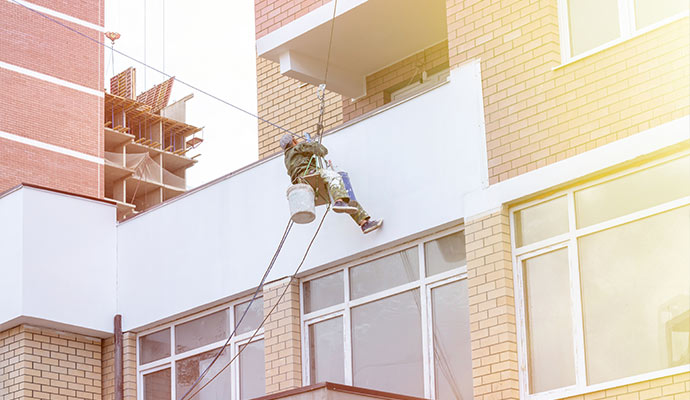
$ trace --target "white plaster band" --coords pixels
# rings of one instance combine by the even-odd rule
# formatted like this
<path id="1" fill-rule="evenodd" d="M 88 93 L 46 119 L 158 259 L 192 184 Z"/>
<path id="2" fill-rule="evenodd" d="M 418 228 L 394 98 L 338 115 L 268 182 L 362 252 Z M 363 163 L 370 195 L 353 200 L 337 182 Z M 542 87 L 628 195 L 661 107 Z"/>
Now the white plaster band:
<path id="1" fill-rule="evenodd" d="M 472 220 L 491 211 L 498 209 L 504 204 L 526 197 L 605 169 L 680 143 L 690 140 L 690 117 L 686 116 L 669 122 L 566 159 L 470 193 L 464 196 L 467 220 Z"/>
<path id="2" fill-rule="evenodd" d="M 85 93 L 104 98 L 104 92 L 103 92 L 67 81 L 35 71 L 18 66 L 1 61 L 0 62 L 0 67 L 15 72 L 54 84 L 65 87 Z"/>
<path id="3" fill-rule="evenodd" d="M 94 156 L 73 150 L 32 139 L 2 131 L 0 131 L 0 138 L 1 138 L 20 143 L 39 148 L 61 154 L 84 160 L 102 165 L 104 164 L 104 159 Z"/>
<path id="4" fill-rule="evenodd" d="M 44 14 L 54 17 L 91 29 L 101 32 L 105 32 L 105 28 L 96 24 L 91 23 L 75 17 L 41 6 L 28 2 L 24 0 L 6 0 L 9 2 L 14 3 L 18 3 L 25 7 Z"/>

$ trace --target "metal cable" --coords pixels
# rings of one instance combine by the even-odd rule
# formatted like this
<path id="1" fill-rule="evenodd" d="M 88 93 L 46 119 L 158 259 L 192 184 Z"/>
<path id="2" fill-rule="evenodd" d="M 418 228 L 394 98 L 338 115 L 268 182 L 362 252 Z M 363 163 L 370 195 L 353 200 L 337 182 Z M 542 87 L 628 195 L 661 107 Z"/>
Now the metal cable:
<path id="1" fill-rule="evenodd" d="M 247 345 L 252 342 L 254 338 L 270 316 L 275 310 L 280 303 L 298 273 L 303 265 L 316 238 L 324 222 L 327 215 L 331 208 L 331 205 L 329 204 L 309 244 L 301 261 L 294 272 L 290 277 L 290 279 L 285 288 L 273 306 L 266 315 L 247 342 Z M 191 400 L 197 395 L 226 369 L 239 357 L 242 352 L 247 346 L 245 346 L 238 351 L 236 355 L 231 358 L 226 365 L 205 383 L 192 395 L 188 398 L 186 400 Z M 185 399 L 184 395 L 180 400 L 185 400 Z"/>
<path id="2" fill-rule="evenodd" d="M 328 48 L 326 62 L 323 84 L 319 86 L 318 90 L 317 95 L 320 101 L 320 108 L 318 120 L 317 125 L 317 131 L 318 143 L 321 144 L 324 130 L 323 117 L 325 109 L 325 99 L 326 93 L 325 93 L 327 82 L 330 59 L 333 37 L 335 19 L 336 15 L 337 5 L 337 0 L 333 0 L 334 4 L 333 13 L 331 23 L 330 35 Z"/>
<path id="3" fill-rule="evenodd" d="M 201 89 L 178 78 L 174 79 L 181 84 L 199 92 L 207 96 L 223 103 L 237 110 L 253 117 L 293 136 L 293 137 L 300 138 L 301 136 L 281 126 L 244 109 L 206 91 Z M 27 9 L 85 38 L 106 48 L 109 48 L 104 42 L 94 39 L 63 23 L 45 14 L 31 8 L 15 0 L 8 0 Z M 172 78 L 174 77 L 129 55 L 113 48 L 112 51 L 125 57 L 168 78 Z"/>
<path id="4" fill-rule="evenodd" d="M 293 225 L 293 221 L 290 219 L 286 227 L 282 238 L 266 270 L 249 303 L 240 318 L 239 322 L 236 322 L 235 326 L 232 332 L 211 362 L 194 382 L 182 397 L 183 400 L 195 388 L 226 349 L 229 344 L 231 339 L 235 334 L 248 312 L 248 311 L 262 289 L 266 279 L 272 268 L 280 252 Z"/>

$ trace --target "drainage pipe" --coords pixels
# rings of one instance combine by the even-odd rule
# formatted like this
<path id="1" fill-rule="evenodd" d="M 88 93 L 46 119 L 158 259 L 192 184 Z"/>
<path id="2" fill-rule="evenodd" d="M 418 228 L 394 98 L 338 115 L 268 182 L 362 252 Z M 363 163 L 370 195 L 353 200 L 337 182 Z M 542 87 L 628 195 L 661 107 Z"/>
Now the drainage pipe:
<path id="1" fill-rule="evenodd" d="M 114 400 L 124 400 L 124 391 L 123 368 L 123 345 L 122 322 L 122 316 L 118 313 L 114 318 Z"/>

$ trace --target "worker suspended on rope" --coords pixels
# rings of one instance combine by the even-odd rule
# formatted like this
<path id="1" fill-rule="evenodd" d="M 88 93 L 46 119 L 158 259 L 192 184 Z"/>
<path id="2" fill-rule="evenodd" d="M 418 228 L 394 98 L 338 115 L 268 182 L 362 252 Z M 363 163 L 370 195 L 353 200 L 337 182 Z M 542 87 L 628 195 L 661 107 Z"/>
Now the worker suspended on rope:
<path id="1" fill-rule="evenodd" d="M 326 183 L 330 196 L 334 201 L 332 205 L 332 211 L 339 213 L 345 213 L 349 214 L 365 234 L 373 231 L 381 227 L 383 220 L 372 220 L 369 215 L 356 200 L 350 186 L 349 191 L 343 179 L 343 175 L 331 169 L 320 167 L 315 159 L 327 156 L 328 151 L 326 147 L 316 142 L 307 142 L 299 143 L 289 134 L 285 134 L 280 141 L 280 146 L 284 151 L 286 168 L 293 184 L 303 183 L 302 176 L 317 172 Z"/>

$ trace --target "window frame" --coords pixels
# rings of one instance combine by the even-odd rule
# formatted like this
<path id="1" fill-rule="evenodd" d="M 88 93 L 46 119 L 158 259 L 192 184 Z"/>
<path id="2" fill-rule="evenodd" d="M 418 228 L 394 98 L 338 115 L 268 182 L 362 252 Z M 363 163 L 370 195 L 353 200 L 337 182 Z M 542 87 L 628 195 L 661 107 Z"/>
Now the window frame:
<path id="1" fill-rule="evenodd" d="M 690 155 L 690 151 L 686 150 L 681 152 L 599 178 L 589 182 L 558 191 L 542 198 L 520 204 L 510 208 L 511 244 L 518 344 L 519 384 L 521 397 L 533 400 L 549 400 L 579 395 L 687 372 L 690 364 L 683 365 L 591 385 L 587 385 L 585 357 L 584 327 L 578 247 L 578 238 L 653 216 L 685 206 L 690 205 L 690 196 L 684 197 L 580 228 L 576 225 L 574 192 L 598 185 L 628 175 L 633 174 Z M 530 376 L 525 305 L 525 292 L 523 274 L 523 261 L 542 254 L 567 247 L 570 287 L 570 299 L 573 328 L 573 343 L 575 366 L 575 384 L 569 386 L 532 394 L 529 391 Z M 568 200 L 568 213 L 569 227 L 568 232 L 520 247 L 516 247 L 515 236 L 515 213 L 525 208 L 561 197 L 565 194 Z"/>
<path id="2" fill-rule="evenodd" d="M 353 385 L 352 337 L 351 310 L 355 307 L 367 304 L 412 290 L 418 289 L 421 307 L 420 313 L 424 379 L 424 398 L 435 399 L 435 366 L 433 356 L 433 320 L 431 290 L 444 285 L 467 279 L 467 262 L 462 266 L 427 277 L 426 272 L 424 243 L 466 230 L 463 224 L 427 235 L 335 267 L 327 269 L 300 279 L 300 317 L 302 353 L 302 385 L 310 385 L 310 379 L 309 325 L 335 318 L 343 317 L 344 384 Z M 350 300 L 350 282 L 349 269 L 366 263 L 417 246 L 419 265 L 419 276 L 417 280 L 380 291 L 354 300 Z M 309 281 L 342 271 L 343 275 L 343 302 L 339 304 L 308 313 L 304 313 L 304 284 Z"/>
<path id="3" fill-rule="evenodd" d="M 143 383 L 145 375 L 169 368 L 171 372 L 171 400 L 175 400 L 177 396 L 176 389 L 176 362 L 191 357 L 210 351 L 219 349 L 226 342 L 227 338 L 178 354 L 175 351 L 175 327 L 220 311 L 226 310 L 228 314 L 228 332 L 233 332 L 235 322 L 234 307 L 249 301 L 252 297 L 248 297 L 229 302 L 180 319 L 139 332 L 137 332 L 136 339 L 137 390 L 137 400 L 144 400 L 144 391 Z M 171 356 L 145 364 L 139 365 L 139 359 L 141 354 L 140 347 L 140 337 L 164 330 L 170 328 Z M 240 346 L 248 344 L 254 329 L 244 333 L 233 336 L 226 350 L 232 359 L 237 353 Z M 231 389 L 231 400 L 240 400 L 240 382 L 239 357 L 230 366 L 230 375 L 233 387 Z M 264 339 L 264 328 L 262 327 L 251 342 L 256 342 Z M 263 298 L 263 296 L 257 296 L 255 301 Z"/>
<path id="4" fill-rule="evenodd" d="M 642 35 L 688 16 L 690 12 L 686 11 L 670 16 L 648 26 L 640 29 L 636 28 L 635 13 L 635 0 L 617 0 L 618 8 L 620 36 L 610 41 L 576 55 L 572 55 L 568 0 L 558 0 L 558 16 L 560 41 L 561 63 L 562 64 L 553 69 L 572 63 L 636 37 Z"/>

